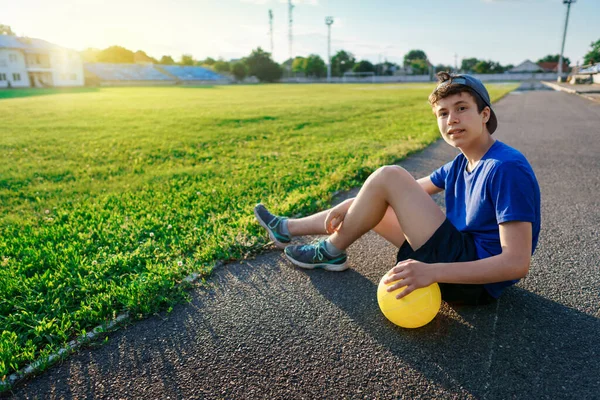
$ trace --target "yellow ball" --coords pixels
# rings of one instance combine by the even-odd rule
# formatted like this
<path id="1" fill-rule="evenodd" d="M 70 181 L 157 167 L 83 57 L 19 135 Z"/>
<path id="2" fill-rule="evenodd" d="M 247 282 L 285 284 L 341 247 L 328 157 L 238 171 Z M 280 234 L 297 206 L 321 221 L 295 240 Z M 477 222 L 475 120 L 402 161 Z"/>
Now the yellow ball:
<path id="1" fill-rule="evenodd" d="M 408 295 L 400 299 L 395 298 L 405 287 L 400 288 L 391 292 L 387 292 L 387 287 L 395 283 L 394 281 L 389 285 L 384 284 L 384 280 L 387 276 L 387 274 L 383 276 L 379 283 L 377 294 L 378 303 L 381 310 L 388 320 L 395 324 L 405 328 L 417 328 L 425 325 L 431 321 L 437 314 L 441 305 L 441 292 L 438 284 L 434 283 L 428 287 L 417 289 Z"/>

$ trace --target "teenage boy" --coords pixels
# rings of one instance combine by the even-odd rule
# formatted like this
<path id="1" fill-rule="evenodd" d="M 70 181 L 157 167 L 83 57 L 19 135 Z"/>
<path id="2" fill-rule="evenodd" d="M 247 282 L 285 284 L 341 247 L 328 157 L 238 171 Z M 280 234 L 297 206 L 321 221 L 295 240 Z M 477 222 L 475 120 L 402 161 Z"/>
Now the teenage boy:
<path id="1" fill-rule="evenodd" d="M 416 180 L 400 166 L 384 166 L 370 175 L 355 198 L 347 200 L 331 209 L 300 219 L 289 219 L 272 215 L 261 203 L 254 208 L 255 216 L 277 246 L 285 249 L 284 254 L 293 264 L 306 269 L 321 268 L 330 271 L 344 271 L 347 267 L 346 249 L 366 232 L 373 230 L 399 248 L 396 265 L 387 273 L 386 283 L 395 282 L 388 291 L 407 286 L 396 298 L 401 298 L 415 290 L 439 282 L 443 300 L 454 303 L 487 304 L 498 298 L 506 287 L 514 284 L 528 273 L 531 257 L 537 244 L 540 230 L 540 192 L 536 177 L 529 163 L 520 152 L 493 138 L 498 122 L 487 91 L 481 81 L 469 75 L 452 75 L 442 71 L 438 76 L 439 83 L 429 98 L 442 138 L 461 152 L 454 160 L 439 168 L 429 176 Z M 285 247 L 294 235 L 330 235 L 316 244 Z M 436 204 L 430 196 L 445 190 L 446 215 Z"/>

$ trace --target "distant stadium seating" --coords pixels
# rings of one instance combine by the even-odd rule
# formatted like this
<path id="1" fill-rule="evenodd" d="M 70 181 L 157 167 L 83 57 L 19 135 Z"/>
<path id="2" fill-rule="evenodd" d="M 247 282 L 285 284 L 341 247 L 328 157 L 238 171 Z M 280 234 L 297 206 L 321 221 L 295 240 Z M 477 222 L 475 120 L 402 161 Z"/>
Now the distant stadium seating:
<path id="1" fill-rule="evenodd" d="M 100 80 L 107 81 L 173 81 L 174 79 L 166 74 L 162 73 L 151 65 L 131 64 L 92 63 L 87 63 L 83 66 L 87 71 L 97 76 Z"/>
<path id="2" fill-rule="evenodd" d="M 579 70 L 579 73 L 589 73 L 593 74 L 596 73 L 600 73 L 600 63 L 591 66 L 584 69 Z"/>
<path id="3" fill-rule="evenodd" d="M 215 81 L 226 80 L 227 78 L 212 71 L 208 69 L 201 67 L 191 66 L 187 66 L 161 65 L 161 68 L 178 79 L 184 81 Z"/>

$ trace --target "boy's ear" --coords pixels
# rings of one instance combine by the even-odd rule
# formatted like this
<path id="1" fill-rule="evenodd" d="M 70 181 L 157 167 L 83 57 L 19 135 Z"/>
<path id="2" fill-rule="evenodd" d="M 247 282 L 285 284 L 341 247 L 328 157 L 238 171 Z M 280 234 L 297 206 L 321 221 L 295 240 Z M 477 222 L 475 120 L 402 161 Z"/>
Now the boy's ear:
<path id="1" fill-rule="evenodd" d="M 484 123 L 487 123 L 489 120 L 491 116 L 491 112 L 490 107 L 486 106 L 482 111 L 483 116 L 484 120 Z"/>

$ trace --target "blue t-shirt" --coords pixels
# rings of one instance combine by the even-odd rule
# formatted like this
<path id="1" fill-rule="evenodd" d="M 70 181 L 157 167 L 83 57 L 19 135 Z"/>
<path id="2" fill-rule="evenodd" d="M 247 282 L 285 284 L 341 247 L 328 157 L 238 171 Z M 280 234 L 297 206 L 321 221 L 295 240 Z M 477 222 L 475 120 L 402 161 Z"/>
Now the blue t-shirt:
<path id="1" fill-rule="evenodd" d="M 473 237 L 479 259 L 497 255 L 502 252 L 499 233 L 499 224 L 510 221 L 523 221 L 532 223 L 532 255 L 537 245 L 540 228 L 540 190 L 534 172 L 525 157 L 517 150 L 501 142 L 496 140 L 471 173 L 467 171 L 468 161 L 462 153 L 453 160 L 432 173 L 430 179 L 434 185 L 445 190 L 446 216 L 460 232 L 469 232 Z M 517 280 L 484 284 L 487 291 L 494 297 L 499 297 L 505 287 L 513 285 Z"/>

